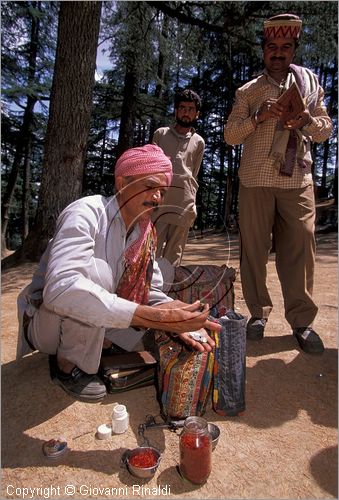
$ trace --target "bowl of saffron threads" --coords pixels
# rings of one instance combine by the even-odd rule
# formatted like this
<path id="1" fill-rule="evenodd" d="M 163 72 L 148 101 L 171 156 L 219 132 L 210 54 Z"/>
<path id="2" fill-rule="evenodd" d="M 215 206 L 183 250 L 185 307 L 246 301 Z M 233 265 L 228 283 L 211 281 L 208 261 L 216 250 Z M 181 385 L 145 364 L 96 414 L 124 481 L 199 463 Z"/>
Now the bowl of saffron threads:
<path id="1" fill-rule="evenodd" d="M 127 450 L 125 453 L 124 461 L 130 473 L 134 476 L 140 478 L 152 478 L 154 475 L 159 465 L 161 458 L 160 451 L 153 447 L 149 446 L 141 446 L 143 447 L 138 447 L 131 450 Z"/>

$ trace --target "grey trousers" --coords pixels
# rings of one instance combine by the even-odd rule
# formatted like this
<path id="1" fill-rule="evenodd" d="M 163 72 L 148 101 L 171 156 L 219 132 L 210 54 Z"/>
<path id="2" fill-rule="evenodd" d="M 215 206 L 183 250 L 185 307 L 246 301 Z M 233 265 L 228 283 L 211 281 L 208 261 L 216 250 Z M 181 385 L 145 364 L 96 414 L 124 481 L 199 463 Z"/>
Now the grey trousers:
<path id="1" fill-rule="evenodd" d="M 97 327 L 80 322 L 68 317 L 61 316 L 50 311 L 43 303 L 34 313 L 28 328 L 28 338 L 38 351 L 49 354 L 57 354 L 71 362 L 88 374 L 96 374 L 99 367 L 104 338 L 108 339 L 128 351 L 143 349 L 142 339 L 146 330 L 132 328 L 122 329 L 109 329 L 102 327 Z M 96 258 L 92 279 L 110 292 L 112 289 L 111 268 L 103 261 Z M 98 274 L 98 266 L 101 272 Z"/>
<path id="2" fill-rule="evenodd" d="M 276 267 L 282 290 L 284 300 L 285 316 L 292 328 L 312 325 L 318 309 L 312 298 L 315 260 L 315 239 L 314 235 L 315 217 L 315 203 L 313 186 L 297 189 L 285 189 L 258 187 L 247 188 L 240 184 L 239 197 L 239 221 L 241 236 L 241 251 L 240 268 L 242 287 L 245 301 L 252 317 L 261 318 L 268 318 L 273 306 L 266 283 L 268 257 L 272 244 L 272 231 L 274 231 L 276 258 Z"/>
<path id="3" fill-rule="evenodd" d="M 189 231 L 189 227 L 181 226 L 165 223 L 159 221 L 156 223 L 157 239 L 158 240 L 156 257 L 164 257 L 174 266 L 179 266 L 181 262 Z M 163 248 L 164 243 L 166 243 L 165 248 Z"/>

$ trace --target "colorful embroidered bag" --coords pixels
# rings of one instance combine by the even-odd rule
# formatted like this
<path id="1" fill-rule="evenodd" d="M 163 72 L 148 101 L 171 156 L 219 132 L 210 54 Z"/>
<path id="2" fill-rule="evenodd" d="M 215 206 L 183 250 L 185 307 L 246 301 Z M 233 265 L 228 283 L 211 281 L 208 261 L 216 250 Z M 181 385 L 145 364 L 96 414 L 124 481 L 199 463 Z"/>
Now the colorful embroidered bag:
<path id="1" fill-rule="evenodd" d="M 159 358 L 158 371 L 158 394 L 161 410 L 164 417 L 168 417 L 181 419 L 194 415 L 202 415 L 205 411 L 208 398 L 211 393 L 213 372 L 214 356 L 213 352 L 209 352 L 200 353 L 196 351 L 189 350 L 187 346 L 177 338 L 173 339 L 164 333 L 162 334 L 158 332 L 157 339 L 158 354 Z"/>
<path id="2" fill-rule="evenodd" d="M 212 352 L 199 353 L 188 349 L 178 338 L 173 339 L 164 333 L 156 335 L 158 350 L 158 397 L 162 413 L 166 417 L 182 419 L 192 415 L 200 416 L 205 412 L 208 401 L 211 396 L 213 410 L 223 416 L 237 416 L 245 410 L 246 345 L 246 318 L 230 309 L 224 316 L 218 319 L 222 326 L 222 330 L 218 333 L 210 332 L 210 336 L 214 339 L 216 346 Z"/>
<path id="3" fill-rule="evenodd" d="M 234 290 L 233 283 L 235 280 L 235 269 L 226 266 L 206 265 L 190 265 L 176 267 L 173 282 L 168 293 L 169 296 L 187 303 L 192 303 L 198 299 L 209 304 L 211 310 L 215 310 L 218 317 L 222 316 L 230 309 L 234 309 Z"/>

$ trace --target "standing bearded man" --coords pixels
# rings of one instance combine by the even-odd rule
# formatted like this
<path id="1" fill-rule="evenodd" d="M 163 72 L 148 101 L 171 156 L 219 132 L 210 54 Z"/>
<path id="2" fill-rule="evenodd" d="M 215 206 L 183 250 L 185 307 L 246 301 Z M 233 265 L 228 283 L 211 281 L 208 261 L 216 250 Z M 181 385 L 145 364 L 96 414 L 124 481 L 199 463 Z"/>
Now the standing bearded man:
<path id="1" fill-rule="evenodd" d="M 158 242 L 157 257 L 164 257 L 174 266 L 180 265 L 190 229 L 197 217 L 196 194 L 199 186 L 197 179 L 202 162 L 205 148 L 205 141 L 196 131 L 194 126 L 200 114 L 201 100 L 198 94 L 192 90 L 186 89 L 176 93 L 174 102 L 175 114 L 175 124 L 168 127 L 162 127 L 156 130 L 153 137 L 153 143 L 161 147 L 166 155 L 170 157 L 173 167 L 173 178 L 172 183 L 165 196 L 163 206 L 156 211 L 153 219 L 157 230 Z"/>

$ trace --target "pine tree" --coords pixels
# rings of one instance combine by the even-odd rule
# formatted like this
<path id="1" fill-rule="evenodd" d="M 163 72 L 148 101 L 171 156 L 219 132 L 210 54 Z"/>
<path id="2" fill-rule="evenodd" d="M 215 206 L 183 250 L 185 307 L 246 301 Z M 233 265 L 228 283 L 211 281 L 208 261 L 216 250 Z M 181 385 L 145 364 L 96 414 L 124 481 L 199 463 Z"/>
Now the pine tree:
<path id="1" fill-rule="evenodd" d="M 82 192 L 82 179 L 92 103 L 92 90 L 94 82 L 95 63 L 100 20 L 101 2 L 84 1 L 86 2 L 61 2 L 59 17 L 58 40 L 49 114 L 49 118 L 45 142 L 42 183 L 39 195 L 39 203 L 37 211 L 36 222 L 23 245 L 20 256 L 35 260 L 40 257 L 54 231 L 56 219 L 64 207 L 79 197 Z"/>

